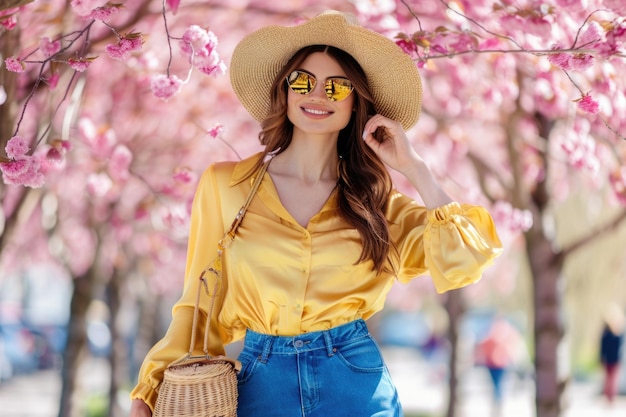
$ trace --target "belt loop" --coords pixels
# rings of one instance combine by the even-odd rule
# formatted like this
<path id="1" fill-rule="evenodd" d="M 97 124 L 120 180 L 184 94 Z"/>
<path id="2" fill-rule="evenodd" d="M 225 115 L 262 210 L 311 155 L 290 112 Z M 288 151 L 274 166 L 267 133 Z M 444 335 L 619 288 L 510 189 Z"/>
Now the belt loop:
<path id="1" fill-rule="evenodd" d="M 261 363 L 267 363 L 271 349 L 274 339 L 274 337 L 270 336 L 266 336 L 265 339 L 263 350 L 260 358 L 259 358 Z"/>
<path id="2" fill-rule="evenodd" d="M 329 357 L 334 355 L 334 350 L 333 341 L 329 331 L 324 331 L 323 334 L 325 342 L 327 353 Z"/>

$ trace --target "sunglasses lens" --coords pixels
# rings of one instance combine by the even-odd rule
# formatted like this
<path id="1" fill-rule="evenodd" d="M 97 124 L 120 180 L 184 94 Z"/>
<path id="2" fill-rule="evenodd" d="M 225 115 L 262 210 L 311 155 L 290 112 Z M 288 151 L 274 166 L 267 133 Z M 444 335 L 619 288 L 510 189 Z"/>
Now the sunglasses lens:
<path id="1" fill-rule="evenodd" d="M 347 98 L 353 90 L 352 84 L 348 79 L 339 77 L 335 77 L 331 78 L 328 78 L 325 83 L 325 91 L 327 98 L 331 101 L 341 101 Z M 294 93 L 306 95 L 312 92 L 316 84 L 316 78 L 312 75 L 306 72 L 297 70 L 290 73 L 286 80 L 289 87 Z"/>
<path id="2" fill-rule="evenodd" d="M 315 88 L 316 79 L 309 74 L 305 72 L 299 71 L 293 71 L 287 78 L 287 82 L 291 90 L 296 93 L 304 95 L 308 94 Z"/>
<path id="3" fill-rule="evenodd" d="M 353 90 L 352 83 L 348 79 L 342 78 L 330 78 L 326 80 L 325 88 L 326 94 L 329 100 L 334 101 L 341 101 L 345 99 L 350 95 Z"/>

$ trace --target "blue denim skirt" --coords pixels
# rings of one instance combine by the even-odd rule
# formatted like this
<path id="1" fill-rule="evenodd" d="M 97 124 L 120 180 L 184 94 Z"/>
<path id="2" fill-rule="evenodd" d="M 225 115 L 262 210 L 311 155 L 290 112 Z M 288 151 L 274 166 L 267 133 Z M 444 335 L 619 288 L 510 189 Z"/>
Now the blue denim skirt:
<path id="1" fill-rule="evenodd" d="M 308 333 L 296 336 L 273 336 L 261 334 L 248 330 L 246 334 L 243 349 L 238 358 L 243 365 L 238 377 L 239 400 L 238 417 L 372 417 L 403 417 L 397 392 L 377 345 L 370 334 L 364 320 L 357 320 L 328 330 Z"/>

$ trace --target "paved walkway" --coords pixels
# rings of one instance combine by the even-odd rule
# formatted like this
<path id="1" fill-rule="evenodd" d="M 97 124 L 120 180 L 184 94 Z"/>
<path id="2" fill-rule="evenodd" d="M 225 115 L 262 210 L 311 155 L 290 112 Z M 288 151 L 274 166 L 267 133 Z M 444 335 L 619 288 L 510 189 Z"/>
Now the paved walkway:
<path id="1" fill-rule="evenodd" d="M 415 355 L 403 350 L 392 350 L 385 353 L 392 376 L 397 385 L 407 417 L 412 415 L 439 417 L 444 414 L 446 404 L 445 373 L 433 366 L 416 359 Z M 472 368 L 461 378 L 459 408 L 459 417 L 534 417 L 533 391 L 532 382 L 511 379 L 507 381 L 503 406 L 500 415 L 494 413 L 490 401 L 490 387 L 487 375 L 481 368 Z M 60 390 L 60 377 L 56 371 L 41 371 L 32 374 L 19 376 L 7 381 L 0 383 L 0 417 L 56 417 Z M 582 384 L 578 383 L 571 385 L 566 397 L 570 405 L 561 417 L 626 417 L 626 397 L 620 397 L 612 407 L 608 407 L 603 399 L 598 394 L 597 384 L 593 383 Z M 86 395 L 96 392 L 105 393 L 107 389 L 108 371 L 105 362 L 96 360 L 89 363 L 88 369 L 81 373 L 80 384 Z M 80 398 L 87 398 L 81 394 Z"/>

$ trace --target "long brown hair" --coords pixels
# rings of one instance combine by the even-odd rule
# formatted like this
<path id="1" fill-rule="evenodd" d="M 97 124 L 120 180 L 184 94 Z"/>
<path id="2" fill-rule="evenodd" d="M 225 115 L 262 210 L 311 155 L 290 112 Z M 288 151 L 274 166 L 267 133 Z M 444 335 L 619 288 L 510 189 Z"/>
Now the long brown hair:
<path id="1" fill-rule="evenodd" d="M 376 113 L 371 93 L 368 86 L 366 76 L 359 64 L 351 55 L 335 47 L 323 45 L 312 45 L 299 50 L 277 75 L 270 92 L 271 100 L 269 113 L 261 125 L 262 129 L 258 138 L 265 147 L 263 153 L 264 157 L 271 153 L 280 153 L 288 147 L 292 139 L 293 126 L 287 117 L 287 85 L 284 81 L 289 73 L 298 68 L 310 54 L 323 51 L 338 62 L 354 86 L 355 101 L 353 114 L 349 123 L 339 134 L 337 150 L 340 157 L 338 187 L 340 212 L 346 221 L 360 232 L 363 250 L 357 263 L 369 260 L 373 261 L 373 269 L 378 272 L 389 271 L 388 259 L 391 246 L 388 225 L 384 214 L 392 187 L 390 175 L 381 160 L 364 142 L 361 137 L 367 120 Z M 258 169 L 264 158 L 261 159 L 253 170 Z"/>

